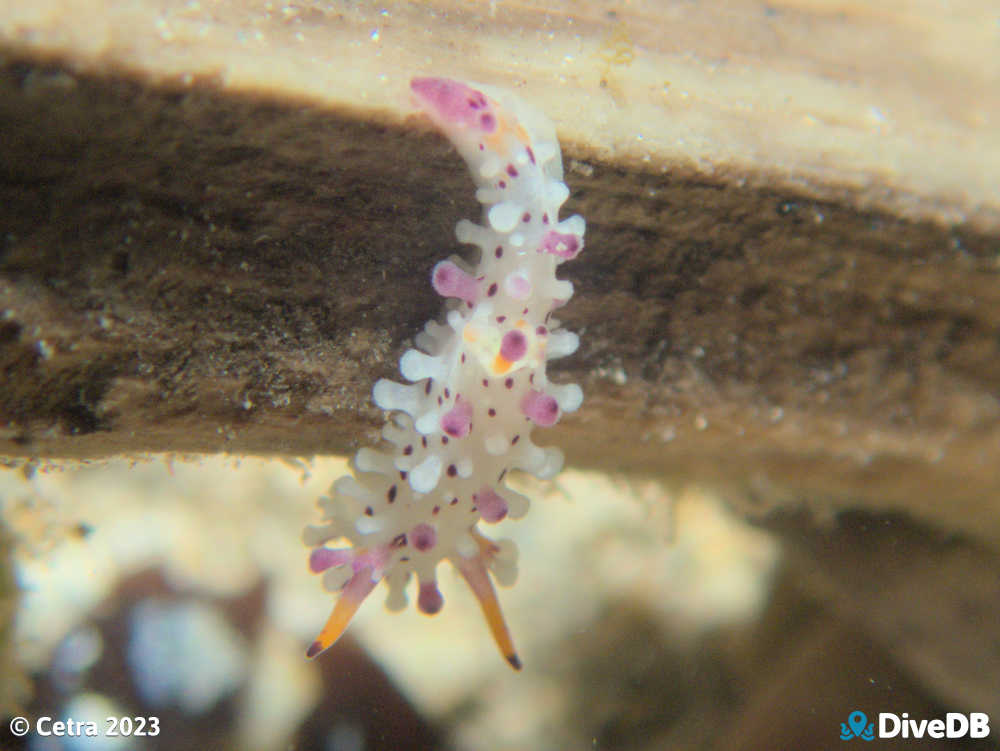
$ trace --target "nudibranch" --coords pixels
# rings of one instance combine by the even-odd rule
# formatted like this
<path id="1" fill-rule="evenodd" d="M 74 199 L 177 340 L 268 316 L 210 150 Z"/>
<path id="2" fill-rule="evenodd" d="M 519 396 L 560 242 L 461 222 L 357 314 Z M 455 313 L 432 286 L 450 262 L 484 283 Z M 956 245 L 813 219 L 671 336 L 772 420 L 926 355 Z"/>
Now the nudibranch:
<path id="1" fill-rule="evenodd" d="M 361 448 L 352 460 L 352 474 L 334 481 L 329 495 L 319 499 L 324 525 L 306 528 L 310 570 L 323 573 L 324 588 L 339 593 L 331 615 L 306 655 L 316 657 L 339 638 L 366 597 L 382 579 L 388 585 L 387 608 L 404 609 L 411 573 L 417 577 L 417 609 L 435 615 L 444 603 L 435 578 L 438 564 L 446 558 L 460 572 L 476 596 L 499 649 L 512 668 L 522 667 L 492 584 L 511 586 L 517 577 L 517 548 L 511 540 L 492 541 L 478 526 L 523 517 L 530 500 L 504 484 L 509 472 L 517 470 L 550 479 L 563 467 L 562 451 L 532 443 L 532 426 L 549 427 L 582 404 L 582 392 L 578 384 L 552 384 L 546 377 L 546 362 L 575 352 L 579 337 L 562 328 L 551 312 L 572 297 L 572 283 L 556 278 L 556 268 L 582 251 L 585 221 L 578 215 L 559 222 L 557 212 L 570 194 L 564 182 L 560 148 L 551 122 L 511 92 L 440 78 L 414 78 L 410 85 L 414 101 L 457 148 L 470 169 L 484 213 L 481 225 L 462 219 L 455 228 L 459 242 L 479 247 L 478 260 L 474 265 L 455 257 L 439 262 L 431 272 L 432 287 L 447 300 L 443 322 L 430 321 L 398 363 L 406 384 L 383 379 L 374 384 L 373 403 L 389 412 L 381 449 Z"/>

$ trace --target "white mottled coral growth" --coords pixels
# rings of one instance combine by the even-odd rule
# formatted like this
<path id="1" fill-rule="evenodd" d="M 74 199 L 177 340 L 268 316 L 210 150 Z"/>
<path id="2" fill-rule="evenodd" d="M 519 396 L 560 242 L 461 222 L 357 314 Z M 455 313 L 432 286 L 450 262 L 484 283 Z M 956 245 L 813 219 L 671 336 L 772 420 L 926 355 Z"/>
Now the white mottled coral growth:
<path id="1" fill-rule="evenodd" d="M 546 479 L 560 471 L 564 458 L 557 448 L 535 446 L 530 435 L 534 425 L 546 427 L 580 406 L 583 394 L 577 384 L 553 385 L 546 380 L 546 361 L 573 353 L 579 344 L 576 335 L 560 328 L 551 311 L 571 298 L 572 285 L 555 277 L 557 265 L 576 256 L 583 247 L 584 221 L 579 215 L 560 222 L 557 215 L 569 192 L 563 182 L 560 149 L 549 120 L 507 92 L 436 78 L 415 78 L 410 85 L 416 101 L 457 148 L 470 167 L 484 211 L 481 226 L 463 219 L 455 228 L 459 241 L 479 247 L 479 263 L 473 268 L 457 258 L 438 263 L 430 274 L 434 289 L 449 300 L 444 323 L 429 322 L 399 363 L 406 384 L 382 379 L 374 387 L 374 403 L 392 413 L 383 431 L 385 449 L 360 449 L 353 461 L 354 474 L 335 481 L 330 496 L 321 499 L 325 525 L 306 529 L 312 571 L 323 572 L 325 588 L 341 593 L 329 620 L 307 653 L 314 657 L 337 639 L 365 598 L 383 578 L 389 587 L 387 605 L 395 610 L 406 605 L 405 587 L 412 573 L 418 578 L 417 606 L 423 613 L 436 614 L 444 603 L 436 582 L 437 563 L 446 558 L 458 569 L 480 601 L 489 626 L 505 658 L 517 669 L 521 665 L 503 618 L 490 576 L 507 586 L 516 580 L 517 550 L 510 540 L 492 541 L 479 532 L 478 521 L 490 524 L 525 515 L 530 501 L 504 484 L 508 470 L 522 470 Z"/>

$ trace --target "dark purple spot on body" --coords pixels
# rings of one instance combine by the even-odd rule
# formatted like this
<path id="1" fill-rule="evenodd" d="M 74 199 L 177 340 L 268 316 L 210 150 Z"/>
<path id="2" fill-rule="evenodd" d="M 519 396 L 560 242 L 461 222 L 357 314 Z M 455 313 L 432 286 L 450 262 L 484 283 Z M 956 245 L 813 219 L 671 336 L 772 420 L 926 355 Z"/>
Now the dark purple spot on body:
<path id="1" fill-rule="evenodd" d="M 404 533 L 402 533 L 393 538 L 392 545 L 395 547 L 401 547 L 406 546 L 407 542 L 407 535 Z"/>
<path id="2" fill-rule="evenodd" d="M 536 334 L 540 336 L 544 336 L 548 333 L 546 327 L 541 325 L 536 328 Z"/>
<path id="3" fill-rule="evenodd" d="M 498 289 L 498 285 L 496 283 L 492 283 L 488 289 L 487 294 L 488 297 L 492 297 L 497 293 Z"/>
<path id="4" fill-rule="evenodd" d="M 496 412 L 495 408 L 492 408 L 492 407 L 488 409 L 488 413 L 489 417 L 494 417 L 496 416 Z"/>
<path id="5" fill-rule="evenodd" d="M 496 317 L 497 322 L 502 324 L 506 319 L 506 315 L 501 315 Z"/>
<path id="6" fill-rule="evenodd" d="M 498 246 L 495 250 L 495 257 L 498 259 L 502 257 L 503 255 L 503 250 L 502 246 Z"/>
<path id="7" fill-rule="evenodd" d="M 392 485 L 387 492 L 387 497 L 388 503 L 394 503 L 397 493 L 397 485 Z"/>
<path id="8" fill-rule="evenodd" d="M 440 511 L 440 506 L 434 506 L 432 510 L 432 515 L 437 515 Z"/>
<path id="9" fill-rule="evenodd" d="M 466 360 L 466 354 L 464 353 L 462 353 L 461 358 L 461 363 L 464 364 L 465 364 Z"/>
<path id="10" fill-rule="evenodd" d="M 488 523 L 497 523 L 507 516 L 508 508 L 508 503 L 504 498 L 488 486 L 484 486 L 473 497 L 477 510 L 479 510 L 484 521 Z"/>
<path id="11" fill-rule="evenodd" d="M 512 389 L 514 384 L 514 379 L 510 377 L 508 377 L 505 381 L 505 387 L 508 389 Z"/>
<path id="12" fill-rule="evenodd" d="M 519 440 L 520 435 L 515 435 L 511 441 L 512 446 L 513 445 L 516 444 Z"/>
<path id="13" fill-rule="evenodd" d="M 369 506 L 365 508 L 364 513 L 365 515 L 370 517 L 374 515 L 374 512 L 373 507 Z"/>
<path id="14" fill-rule="evenodd" d="M 451 501 L 450 500 L 450 505 L 452 505 L 453 506 L 458 504 L 459 500 L 457 497 L 453 497 Z"/>
<path id="15" fill-rule="evenodd" d="M 489 383 L 488 379 L 484 379 L 486 378 L 482 379 L 482 384 L 484 388 L 487 388 L 489 384 Z"/>
<path id="16" fill-rule="evenodd" d="M 528 156 L 530 161 L 533 165 L 536 163 L 535 158 L 533 151 L 529 145 L 527 148 L 526 146 L 526 152 Z"/>
<path id="17" fill-rule="evenodd" d="M 444 398 L 446 399 L 450 399 L 450 392 L 449 388 L 446 387 L 444 390 Z"/>
<path id="18" fill-rule="evenodd" d="M 524 334 L 519 330 L 515 329 L 504 334 L 501 342 L 500 353 L 502 357 L 509 361 L 514 362 L 518 361 L 526 354 L 527 348 L 527 340 Z"/>
<path id="19" fill-rule="evenodd" d="M 543 224 L 547 225 L 549 222 L 549 217 L 547 213 L 544 213 L 543 216 L 542 220 Z"/>
<path id="20" fill-rule="evenodd" d="M 510 177 L 514 178 L 518 177 L 518 172 L 516 168 L 515 168 L 513 164 L 508 164 L 506 168 L 506 172 Z"/>
<path id="21" fill-rule="evenodd" d="M 440 424 L 443 431 L 448 435 L 455 438 L 463 438 L 470 432 L 473 409 L 471 404 L 467 401 L 462 400 L 460 394 L 456 399 L 455 407 L 441 417 Z M 443 437 L 442 443 L 447 443 L 446 437 Z"/>
<path id="22" fill-rule="evenodd" d="M 422 436 L 421 439 L 422 444 L 423 448 L 427 448 L 427 440 L 426 436 Z"/>
<path id="23" fill-rule="evenodd" d="M 505 189 L 507 186 L 506 181 L 502 180 L 501 179 L 498 183 L 498 187 L 501 189 Z"/>
<path id="24" fill-rule="evenodd" d="M 402 470 L 399 472 L 401 480 L 406 480 L 407 476 L 407 472 Z"/>
<path id="25" fill-rule="evenodd" d="M 420 583 L 417 607 L 423 613 L 427 615 L 433 615 L 439 612 L 443 606 L 443 597 L 434 581 Z"/>
<path id="26" fill-rule="evenodd" d="M 529 223 L 531 220 L 531 215 L 529 212 L 525 212 L 522 217 L 522 222 L 525 223 Z"/>
<path id="27" fill-rule="evenodd" d="M 492 114 L 488 113 L 483 113 L 480 117 L 480 125 L 482 129 L 487 132 L 493 132 L 496 127 L 496 121 Z"/>
<path id="28" fill-rule="evenodd" d="M 413 446 L 408 444 L 403 450 L 403 454 L 409 456 L 407 455 L 412 455 L 413 451 Z"/>
<path id="29" fill-rule="evenodd" d="M 524 415 L 533 422 L 543 427 L 551 426 L 557 421 L 559 414 L 558 402 L 552 396 L 536 390 L 532 390 L 522 399 L 521 410 Z"/>
<path id="30" fill-rule="evenodd" d="M 455 477 L 457 474 L 457 468 L 454 464 L 450 464 L 447 469 L 447 473 L 449 477 Z"/>
<path id="31" fill-rule="evenodd" d="M 434 527 L 426 523 L 422 523 L 415 526 L 410 532 L 410 537 L 413 547 L 419 551 L 425 552 L 433 548 L 436 544 L 436 531 Z"/>
<path id="32" fill-rule="evenodd" d="M 443 436 L 442 435 L 441 440 L 442 445 L 447 445 L 449 441 L 449 440 L 448 436 Z"/>

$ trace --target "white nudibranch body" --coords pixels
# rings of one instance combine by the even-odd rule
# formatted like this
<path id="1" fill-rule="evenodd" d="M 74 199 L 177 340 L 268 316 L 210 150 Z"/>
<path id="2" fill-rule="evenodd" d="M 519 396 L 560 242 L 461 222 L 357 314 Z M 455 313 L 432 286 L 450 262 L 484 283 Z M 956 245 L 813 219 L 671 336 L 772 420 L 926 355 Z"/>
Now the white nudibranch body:
<path id="1" fill-rule="evenodd" d="M 530 437 L 534 425 L 546 427 L 580 406 L 583 393 L 577 384 L 551 385 L 546 376 L 546 361 L 574 353 L 578 336 L 559 327 L 551 312 L 572 297 L 572 284 L 556 278 L 557 265 L 576 256 L 583 248 L 584 220 L 577 215 L 560 222 L 557 213 L 570 193 L 564 183 L 559 145 L 550 121 L 509 92 L 437 78 L 418 78 L 410 82 L 415 101 L 454 144 L 468 165 L 484 208 L 482 225 L 460 220 L 455 231 L 460 242 L 478 246 L 481 255 L 475 267 L 455 257 L 437 264 L 430 275 L 434 289 L 448 300 L 444 324 L 431 320 L 399 362 L 406 384 L 382 379 L 374 386 L 374 403 L 391 413 L 383 430 L 384 448 L 362 448 L 353 459 L 353 476 L 340 477 L 320 501 L 325 524 L 307 528 L 305 542 L 313 548 L 309 565 L 339 597 L 328 622 L 307 653 L 312 658 L 334 643 L 366 597 L 383 578 L 388 586 L 387 607 L 401 610 L 407 603 L 405 589 L 412 573 L 418 580 L 417 608 L 430 615 L 439 611 L 444 601 L 435 581 L 437 565 L 446 558 L 459 570 L 480 602 L 489 627 L 504 657 L 517 670 L 521 665 L 499 606 L 490 576 L 502 585 L 512 585 L 517 575 L 517 549 L 511 540 L 492 541 L 477 529 L 480 520 L 488 524 L 525 515 L 530 500 L 504 485 L 509 470 L 525 471 L 546 479 L 559 472 L 564 458 L 557 448 L 536 446 Z"/>

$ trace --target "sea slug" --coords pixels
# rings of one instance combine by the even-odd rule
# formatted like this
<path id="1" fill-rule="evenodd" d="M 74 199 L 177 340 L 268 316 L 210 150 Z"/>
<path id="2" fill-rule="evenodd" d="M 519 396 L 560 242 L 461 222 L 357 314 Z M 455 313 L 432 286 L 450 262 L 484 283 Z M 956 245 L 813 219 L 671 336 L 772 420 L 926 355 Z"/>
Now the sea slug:
<path id="1" fill-rule="evenodd" d="M 324 588 L 340 593 L 329 619 L 306 653 L 313 658 L 337 641 L 363 601 L 382 579 L 388 586 L 387 608 L 398 611 L 407 605 L 406 586 L 412 573 L 418 578 L 417 606 L 424 614 L 438 613 L 444 602 L 435 580 L 437 565 L 445 558 L 460 572 L 479 601 L 492 634 L 505 659 L 517 670 L 521 665 L 490 578 L 507 587 L 516 580 L 517 550 L 512 540 L 492 540 L 480 532 L 478 526 L 525 515 L 530 500 L 504 485 L 509 471 L 520 470 L 548 479 L 560 471 L 564 457 L 557 448 L 536 446 L 530 437 L 534 426 L 549 427 L 582 404 L 582 391 L 577 384 L 551 384 L 546 377 L 546 362 L 575 352 L 579 337 L 562 328 L 551 312 L 572 297 L 572 283 L 556 278 L 557 266 L 582 251 L 585 221 L 578 215 L 559 222 L 558 211 L 570 193 L 564 183 L 560 148 L 551 122 L 516 96 L 503 90 L 440 78 L 414 78 L 410 86 L 415 102 L 450 140 L 468 164 L 484 211 L 481 225 L 462 219 L 455 228 L 458 241 L 480 248 L 474 266 L 456 257 L 439 262 L 431 272 L 432 287 L 447 300 L 443 323 L 431 320 L 399 362 L 406 384 L 380 379 L 373 389 L 374 404 L 390 412 L 380 449 L 362 448 L 352 460 L 353 474 L 339 478 L 319 501 L 325 524 L 307 528 L 303 539 L 312 549 L 309 564 L 314 573 L 324 572 Z"/>

